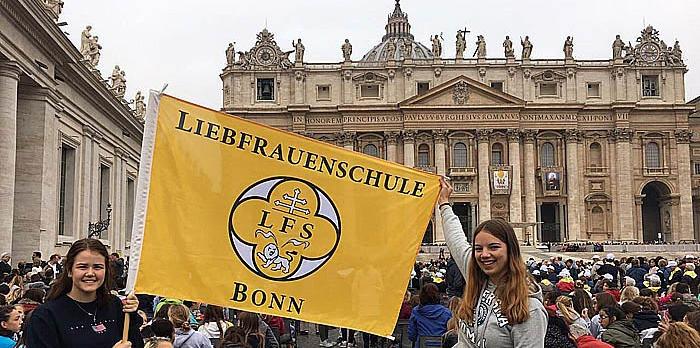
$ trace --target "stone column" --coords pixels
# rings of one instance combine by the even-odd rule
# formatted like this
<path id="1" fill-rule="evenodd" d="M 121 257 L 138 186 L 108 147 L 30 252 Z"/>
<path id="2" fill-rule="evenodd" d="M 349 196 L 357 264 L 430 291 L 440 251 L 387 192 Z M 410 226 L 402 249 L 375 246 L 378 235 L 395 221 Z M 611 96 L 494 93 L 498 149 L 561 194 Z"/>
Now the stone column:
<path id="1" fill-rule="evenodd" d="M 91 221 L 92 191 L 92 186 L 95 179 L 92 172 L 93 164 L 93 158 L 92 154 L 93 148 L 92 142 L 95 135 L 95 129 L 88 125 L 83 126 L 83 136 L 81 146 L 82 152 L 79 158 L 81 171 L 80 176 L 80 184 L 76 191 L 80 193 L 79 216 L 78 220 L 73 231 L 66 231 L 66 236 L 71 236 L 77 239 L 84 237 L 86 228 Z"/>
<path id="2" fill-rule="evenodd" d="M 636 226 L 634 239 L 641 241 L 643 240 L 643 225 L 642 218 L 643 214 L 642 209 L 643 203 L 643 199 L 646 195 L 635 195 L 635 200 L 636 222 Z"/>
<path id="3" fill-rule="evenodd" d="M 479 215 L 479 223 L 491 219 L 490 186 L 489 173 L 490 145 L 489 140 L 492 130 L 480 129 L 477 132 L 477 139 L 478 143 L 477 147 L 478 155 L 478 173 Z"/>
<path id="4" fill-rule="evenodd" d="M 630 143 L 633 132 L 628 128 L 617 128 L 612 131 L 612 135 L 616 142 L 617 175 L 616 179 L 617 191 L 616 204 L 618 213 L 617 218 L 617 222 L 620 239 L 628 240 L 633 239 L 634 233 L 633 210 L 634 208 L 631 172 L 630 164 L 632 160 L 630 150 Z"/>
<path id="5" fill-rule="evenodd" d="M 403 133 L 404 158 L 403 165 L 413 168 L 415 163 L 415 131 L 411 130 L 404 130 Z"/>
<path id="6" fill-rule="evenodd" d="M 675 235 L 674 239 L 693 239 L 694 235 L 692 204 L 691 174 L 690 159 L 690 154 L 689 143 L 693 133 L 686 129 L 679 129 L 675 131 L 675 137 L 677 146 L 678 180 L 678 184 L 680 196 L 680 202 L 679 206 L 680 212 L 680 233 Z"/>
<path id="7" fill-rule="evenodd" d="M 534 142 L 537 132 L 537 130 L 523 130 L 524 144 L 524 171 L 523 175 L 524 179 L 525 211 L 525 221 L 530 223 L 538 221 L 537 214 L 536 199 L 535 176 Z M 538 226 L 536 225 L 530 228 L 530 232 L 533 239 L 533 244 L 536 245 Z"/>
<path id="8" fill-rule="evenodd" d="M 112 215 L 112 220 L 110 225 L 111 235 L 109 232 L 107 238 L 111 241 L 112 251 L 116 251 L 121 249 L 122 236 L 123 232 L 123 210 L 121 209 L 122 203 L 121 197 L 122 191 L 121 183 L 122 161 L 123 149 L 117 146 L 114 150 L 114 162 L 112 174 L 114 176 L 111 179 L 114 184 L 112 188 L 114 193 L 112 196 L 111 202 L 113 210 Z"/>
<path id="9" fill-rule="evenodd" d="M 447 167 L 446 164 L 446 149 L 447 135 L 448 131 L 444 130 L 437 130 L 433 132 L 435 144 L 435 161 L 436 173 L 439 175 L 445 175 Z M 434 210 L 434 215 L 437 223 L 435 225 L 435 242 L 445 242 L 444 233 L 441 222 L 442 220 L 441 214 L 437 206 Z"/>
<path id="10" fill-rule="evenodd" d="M 354 151 L 355 134 L 354 132 L 342 132 L 340 138 L 341 143 L 342 141 L 342 146 L 346 149 L 352 151 Z"/>
<path id="11" fill-rule="evenodd" d="M 521 182 L 521 171 L 520 148 L 520 131 L 517 129 L 510 129 L 507 131 L 508 141 L 508 145 L 509 163 L 512 167 L 511 188 L 510 199 L 509 203 L 510 209 L 510 222 L 522 222 L 522 205 Z M 525 239 L 524 229 L 518 229 L 520 230 L 518 234 L 521 241 Z"/>
<path id="12" fill-rule="evenodd" d="M 397 162 L 398 158 L 397 157 L 397 146 L 398 138 L 399 134 L 396 132 L 390 131 L 385 133 L 385 137 L 387 144 L 387 151 L 386 158 L 388 161 Z"/>
<path id="13" fill-rule="evenodd" d="M 3 139 L 0 143 L 0 199 L 2 203 L 0 207 L 0 248 L 1 252 L 8 252 L 12 251 L 13 231 L 14 205 L 15 183 L 17 127 L 17 104 L 18 82 L 21 71 L 17 63 L 5 61 L 0 63 L 0 139 Z M 16 261 L 25 255 L 13 255 Z"/>
<path id="14" fill-rule="evenodd" d="M 567 225 L 566 227 L 568 239 L 573 240 L 579 240 L 581 235 L 580 211 L 581 212 L 580 186 L 578 166 L 578 144 L 580 133 L 577 129 L 565 130 L 566 146 L 566 164 L 567 186 Z"/>

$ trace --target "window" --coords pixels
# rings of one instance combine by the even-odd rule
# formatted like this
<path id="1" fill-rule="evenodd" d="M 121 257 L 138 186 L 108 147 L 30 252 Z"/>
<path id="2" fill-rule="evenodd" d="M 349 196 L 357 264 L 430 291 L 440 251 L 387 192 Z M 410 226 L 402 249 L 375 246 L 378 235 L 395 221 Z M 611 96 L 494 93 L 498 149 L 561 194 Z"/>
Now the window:
<path id="1" fill-rule="evenodd" d="M 602 165 L 602 149 L 600 144 L 596 142 L 595 142 L 590 145 L 590 167 L 601 167 Z"/>
<path id="2" fill-rule="evenodd" d="M 135 203 L 134 205 L 135 197 L 135 181 L 131 178 L 127 178 L 126 216 L 126 230 L 125 232 L 126 236 L 126 240 L 128 243 L 131 239 L 133 224 L 133 218 Z"/>
<path id="3" fill-rule="evenodd" d="M 60 170 L 59 199 L 58 235 L 73 235 L 73 222 L 75 183 L 75 149 L 67 145 L 63 144 L 61 149 Z"/>
<path id="4" fill-rule="evenodd" d="M 376 146 L 373 144 L 369 144 L 365 145 L 362 151 L 365 154 L 375 157 L 379 157 L 379 152 L 377 146 Z"/>
<path id="5" fill-rule="evenodd" d="M 461 168 L 467 167 L 467 162 L 468 156 L 467 151 L 467 147 L 463 142 L 459 142 L 454 145 L 453 156 L 453 166 Z"/>
<path id="6" fill-rule="evenodd" d="M 661 162 L 659 146 L 656 142 L 650 142 L 645 146 L 645 151 L 646 167 L 651 168 L 661 168 Z"/>
<path id="7" fill-rule="evenodd" d="M 426 167 L 430 165 L 430 155 L 429 153 L 430 149 L 428 145 L 426 144 L 420 144 L 418 148 L 418 166 L 421 167 Z"/>
<path id="8" fill-rule="evenodd" d="M 364 98 L 378 98 L 380 97 L 379 90 L 379 85 L 375 84 L 363 84 L 365 85 L 361 85 L 361 97 Z"/>
<path id="9" fill-rule="evenodd" d="M 642 95 L 646 97 L 651 96 L 659 96 L 658 83 L 658 75 L 642 75 Z"/>
<path id="10" fill-rule="evenodd" d="M 98 215 L 100 220 L 107 220 L 107 206 L 110 201 L 110 167 L 104 164 L 100 164 L 99 177 L 99 211 Z"/>
<path id="11" fill-rule="evenodd" d="M 491 164 L 494 165 L 499 165 L 503 164 L 503 145 L 500 143 L 495 143 L 492 145 L 491 158 Z"/>
<path id="12" fill-rule="evenodd" d="M 551 82 L 546 82 L 548 83 L 542 82 L 544 83 L 540 83 L 540 96 L 556 96 L 558 95 L 557 90 L 557 83 Z"/>
<path id="13" fill-rule="evenodd" d="M 555 153 L 554 147 L 551 143 L 547 142 L 542 145 L 541 149 L 540 158 L 540 165 L 543 167 L 551 167 L 555 165 L 555 156 L 554 151 Z"/>
<path id="14" fill-rule="evenodd" d="M 275 101 L 275 93 L 274 78 L 261 78 L 257 80 L 257 101 Z"/>
<path id="15" fill-rule="evenodd" d="M 490 84 L 491 88 L 493 88 L 502 92 L 503 92 L 503 82 L 501 81 L 491 81 Z"/>
<path id="16" fill-rule="evenodd" d="M 694 171 L 693 172 L 694 175 L 700 175 L 700 163 L 694 163 L 693 166 Z"/>
<path id="17" fill-rule="evenodd" d="M 598 82 L 589 82 L 591 83 L 587 83 L 587 97 L 591 98 L 592 97 L 599 97 L 601 96 L 600 91 L 600 83 Z"/>
<path id="18" fill-rule="evenodd" d="M 321 85 L 317 86 L 317 100 L 322 101 L 329 101 L 331 100 L 330 91 L 330 85 Z"/>
<path id="19" fill-rule="evenodd" d="M 430 87 L 429 82 L 417 82 L 417 94 L 420 95 L 427 93 Z"/>
<path id="20" fill-rule="evenodd" d="M 600 232 L 604 231 L 605 220 L 604 213 L 603 209 L 599 206 L 595 206 L 591 211 L 591 215 L 592 229 L 593 232 Z"/>

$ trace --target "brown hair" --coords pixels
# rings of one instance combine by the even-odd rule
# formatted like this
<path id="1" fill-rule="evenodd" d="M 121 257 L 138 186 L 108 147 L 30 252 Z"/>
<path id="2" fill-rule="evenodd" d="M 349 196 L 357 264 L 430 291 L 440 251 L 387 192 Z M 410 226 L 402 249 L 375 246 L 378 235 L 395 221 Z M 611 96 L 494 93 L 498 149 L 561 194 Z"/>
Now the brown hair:
<path id="1" fill-rule="evenodd" d="M 572 300 L 567 296 L 559 296 L 556 300 L 556 306 L 565 322 L 570 325 L 576 321 L 580 317 L 573 307 Z"/>
<path id="2" fill-rule="evenodd" d="M 529 319 L 529 287 L 536 287 L 525 268 L 525 264 L 521 256 L 517 238 L 511 225 L 501 219 L 493 219 L 482 222 L 475 230 L 472 241 L 472 253 L 467 266 L 467 281 L 462 303 L 458 312 L 459 318 L 471 323 L 474 319 L 474 310 L 481 292 L 489 278 L 477 264 L 475 253 L 473 252 L 477 235 L 482 232 L 488 233 L 497 238 L 507 246 L 507 267 L 505 271 L 508 276 L 504 278 L 504 285 L 496 287 L 496 295 L 501 303 L 501 310 L 511 325 L 520 324 Z"/>
<path id="3" fill-rule="evenodd" d="M 47 301 L 56 299 L 70 292 L 73 285 L 72 280 L 68 275 L 72 270 L 76 258 L 79 253 L 83 251 L 93 251 L 98 253 L 105 258 L 105 271 L 103 283 L 96 291 L 96 295 L 98 306 L 103 306 L 108 304 L 111 297 L 112 296 L 109 291 L 112 287 L 111 270 L 109 260 L 109 256 L 106 247 L 97 239 L 86 238 L 75 241 L 71 246 L 66 256 L 64 270 L 60 273 L 58 277 L 54 282 L 47 296 Z"/>
<path id="4" fill-rule="evenodd" d="M 459 319 L 457 315 L 459 309 L 461 305 L 461 298 L 457 296 L 450 297 L 448 304 L 448 308 L 453 316 L 448 320 L 446 327 L 448 332 L 457 329 L 459 324 Z"/>
<path id="5" fill-rule="evenodd" d="M 607 292 L 601 292 L 595 295 L 596 302 L 595 305 L 596 312 L 599 312 L 602 308 L 612 306 L 617 306 L 617 303 L 614 297 L 614 296 Z"/>
<path id="6" fill-rule="evenodd" d="M 700 348 L 700 334 L 694 329 L 688 325 L 682 322 L 670 323 L 666 332 L 660 336 L 655 345 L 660 348 Z"/>
<path id="7" fill-rule="evenodd" d="M 438 287 L 433 283 L 424 284 L 419 293 L 420 304 L 421 306 L 433 304 L 440 304 L 440 295 Z"/>
<path id="8" fill-rule="evenodd" d="M 700 332 L 700 310 L 695 310 L 685 314 L 685 320 L 689 326 L 690 326 L 699 332 Z"/>
<path id="9" fill-rule="evenodd" d="M 179 328 L 185 331 L 190 331 L 190 325 L 189 321 L 190 313 L 189 309 L 185 306 L 181 304 L 176 304 L 171 306 L 168 310 L 168 318 L 173 324 L 174 328 Z"/>
<path id="10" fill-rule="evenodd" d="M 588 309 L 588 315 L 587 319 L 590 319 L 596 314 L 592 299 L 588 292 L 582 289 L 576 289 L 573 293 L 572 298 L 573 306 L 576 311 L 583 317 L 584 313 L 584 309 Z"/>
<path id="11" fill-rule="evenodd" d="M 658 312 L 659 309 L 656 301 L 650 297 L 640 296 L 636 297 L 632 300 L 632 301 L 640 305 L 642 310 Z"/>

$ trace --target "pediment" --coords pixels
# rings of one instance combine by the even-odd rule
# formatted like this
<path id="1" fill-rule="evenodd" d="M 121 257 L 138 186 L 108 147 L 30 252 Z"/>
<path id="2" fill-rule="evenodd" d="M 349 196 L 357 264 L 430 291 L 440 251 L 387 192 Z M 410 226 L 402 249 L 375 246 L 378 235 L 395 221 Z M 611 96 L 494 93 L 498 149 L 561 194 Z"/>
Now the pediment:
<path id="1" fill-rule="evenodd" d="M 409 98 L 400 103 L 399 106 L 403 108 L 436 106 L 445 107 L 477 107 L 482 106 L 486 107 L 491 106 L 522 106 L 526 103 L 521 99 L 502 92 L 479 82 L 462 75 L 448 81 L 432 88 L 426 93 L 422 95 Z"/>
<path id="2" fill-rule="evenodd" d="M 566 75 L 562 73 L 552 70 L 548 69 L 534 74 L 532 75 L 531 79 L 536 82 L 540 82 L 545 81 L 545 82 L 554 81 L 561 81 L 566 79 Z"/>
<path id="3" fill-rule="evenodd" d="M 381 74 L 373 72 L 364 72 L 366 73 L 359 74 L 352 77 L 353 82 L 356 83 L 373 83 L 380 82 L 380 83 L 384 82 L 388 80 L 388 76 Z"/>

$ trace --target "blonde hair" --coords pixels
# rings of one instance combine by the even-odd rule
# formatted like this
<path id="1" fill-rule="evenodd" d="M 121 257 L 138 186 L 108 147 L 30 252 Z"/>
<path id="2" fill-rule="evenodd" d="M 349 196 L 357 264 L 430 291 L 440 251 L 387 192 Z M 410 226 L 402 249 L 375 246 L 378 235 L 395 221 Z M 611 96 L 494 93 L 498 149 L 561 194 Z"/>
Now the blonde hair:
<path id="1" fill-rule="evenodd" d="M 472 253 L 467 266 L 466 286 L 458 313 L 458 317 L 470 323 L 474 321 L 474 310 L 482 291 L 489 279 L 485 272 L 478 266 L 474 250 L 476 237 L 480 233 L 488 233 L 495 237 L 505 244 L 507 249 L 507 262 L 505 271 L 507 275 L 504 279 L 503 283 L 496 287 L 495 294 L 499 301 L 502 313 L 508 320 L 509 324 L 513 325 L 523 323 L 529 319 L 529 294 L 532 287 L 533 291 L 536 287 L 526 268 L 520 252 L 519 243 L 512 227 L 509 223 L 501 219 L 493 219 L 482 222 L 475 230 L 472 241 Z"/>
<path id="2" fill-rule="evenodd" d="M 700 348 L 700 334 L 694 329 L 688 325 L 682 322 L 675 322 L 670 324 L 666 332 L 660 336 L 656 343 L 656 347 L 661 348 Z"/>
<path id="3" fill-rule="evenodd" d="M 569 297 L 565 296 L 559 296 L 556 300 L 556 306 L 566 323 L 570 325 L 576 321 L 580 316 L 573 307 L 573 302 Z"/>
<path id="4" fill-rule="evenodd" d="M 634 286 L 626 286 L 622 291 L 620 295 L 620 302 L 622 303 L 630 301 L 639 296 L 640 292 L 638 288 Z"/>
<path id="5" fill-rule="evenodd" d="M 172 322 L 174 327 L 182 329 L 185 331 L 190 331 L 190 325 L 189 321 L 190 313 L 189 309 L 185 306 L 181 304 L 173 304 L 168 310 L 168 319 Z"/>
<path id="6" fill-rule="evenodd" d="M 462 298 L 454 296 L 448 301 L 448 308 L 452 314 L 452 317 L 448 321 L 446 327 L 448 332 L 457 329 L 459 325 L 459 321 L 458 312 L 460 307 L 462 303 Z"/>

